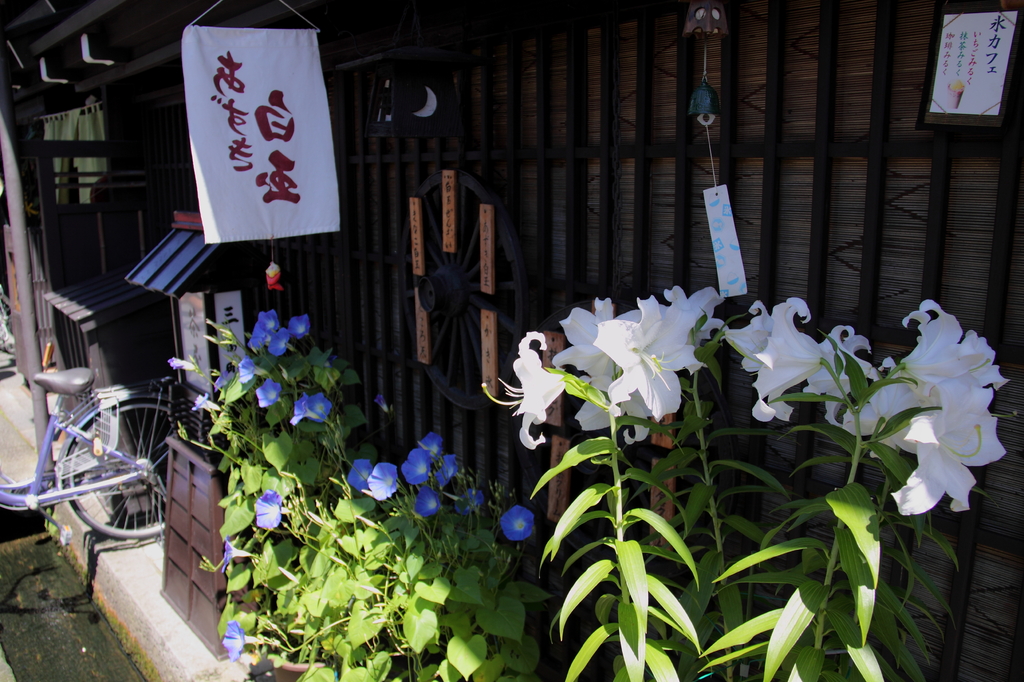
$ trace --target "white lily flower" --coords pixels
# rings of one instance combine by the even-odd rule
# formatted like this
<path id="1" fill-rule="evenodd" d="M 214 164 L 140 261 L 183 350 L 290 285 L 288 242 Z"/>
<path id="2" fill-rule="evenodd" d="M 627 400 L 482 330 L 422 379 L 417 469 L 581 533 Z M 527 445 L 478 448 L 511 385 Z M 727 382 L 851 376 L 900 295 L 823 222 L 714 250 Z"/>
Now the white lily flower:
<path id="1" fill-rule="evenodd" d="M 761 301 L 756 301 L 749 310 L 753 316 L 746 327 L 739 329 L 726 328 L 724 337 L 736 351 L 742 355 L 742 368 L 749 373 L 757 372 L 765 365 L 756 358 L 756 354 L 764 351 L 767 346 L 767 340 L 771 333 L 773 326 L 773 321 L 767 309 Z"/>
<path id="2" fill-rule="evenodd" d="M 589 402 L 585 402 L 576 415 L 577 420 L 584 431 L 596 431 L 610 427 L 610 421 L 609 412 Z M 638 393 L 634 392 L 630 395 L 629 399 L 619 405 L 612 404 L 610 408 L 617 417 L 623 413 L 640 418 L 650 418 L 650 414 Z M 622 431 L 625 442 L 629 444 L 646 439 L 649 434 L 649 428 L 641 426 L 633 426 L 631 435 L 630 430 Z M 607 392 L 611 382 L 611 377 L 593 377 L 589 381 L 595 388 Z"/>
<path id="3" fill-rule="evenodd" d="M 797 330 L 793 318 L 797 313 L 805 323 L 811 317 L 806 303 L 798 298 L 790 298 L 786 302 L 776 305 L 772 312 L 773 327 L 764 350 L 754 355 L 764 366 L 758 371 L 754 386 L 760 398 L 752 410 L 752 415 L 760 421 L 767 422 L 776 417 L 788 421 L 793 408 L 784 402 L 768 403 L 782 395 L 787 389 L 811 377 L 821 369 L 821 360 L 831 361 L 834 354 L 829 344 L 827 352 L 809 336 Z"/>
<path id="4" fill-rule="evenodd" d="M 652 297 L 645 300 L 637 300 L 642 317 L 638 323 L 622 317 L 599 323 L 594 345 L 613 359 L 623 373 L 609 386 L 608 395 L 613 403 L 620 404 L 628 400 L 634 391 L 638 391 L 653 418 L 660 419 L 666 414 L 677 410 L 681 402 L 681 387 L 676 371 L 686 368 L 693 373 L 701 366 L 694 355 L 695 347 L 686 342 L 697 320 L 697 315 L 677 307 L 662 306 Z"/>
<path id="5" fill-rule="evenodd" d="M 867 338 L 856 334 L 851 326 L 838 325 L 827 335 L 844 351 L 854 358 L 867 378 L 873 380 L 878 379 L 877 370 L 868 362 L 856 357 L 855 353 L 859 350 L 870 350 L 870 344 Z M 808 378 L 807 392 L 842 398 L 850 392 L 850 383 L 845 371 L 839 376 L 841 386 L 837 386 L 835 380 L 825 367 L 819 367 L 818 371 Z M 836 416 L 840 403 L 830 402 L 826 404 L 826 419 L 833 425 L 840 426 Z M 834 348 L 827 337 L 818 345 L 825 356 L 834 356 Z"/>
<path id="6" fill-rule="evenodd" d="M 905 515 L 925 513 L 936 505 L 945 492 L 952 498 L 951 508 L 954 512 L 969 509 L 969 493 L 976 481 L 966 466 L 983 466 L 999 459 L 1005 454 L 1005 449 L 999 441 L 996 430 L 997 419 L 987 411 L 993 395 L 993 389 L 979 387 L 973 377 L 966 376 L 940 382 L 935 386 L 942 410 L 920 414 L 912 420 L 906 440 L 917 443 L 918 467 L 909 478 L 906 486 L 893 494 L 900 512 Z"/>
<path id="7" fill-rule="evenodd" d="M 684 290 L 678 285 L 664 291 L 665 299 L 673 306 L 679 306 L 696 314 L 697 319 L 706 314 L 708 318 L 699 330 L 695 330 L 694 338 L 689 340 L 695 344 L 711 339 L 712 331 L 720 328 L 724 324 L 723 320 L 713 317 L 714 309 L 725 300 L 714 287 L 706 287 L 687 298 Z"/>
<path id="8" fill-rule="evenodd" d="M 533 449 L 547 440 L 543 435 L 535 439 L 530 434 L 531 426 L 545 422 L 548 407 L 563 391 L 564 385 L 561 377 L 544 369 L 540 357 L 531 347 L 531 342 L 535 340 L 539 341 L 541 350 L 546 350 L 546 344 L 543 334 L 529 331 L 519 343 L 519 357 L 513 364 L 514 370 L 523 388 L 515 388 L 503 383 L 508 393 L 519 399 L 519 407 L 514 414 L 523 416 L 520 438 L 526 448 Z"/>
<path id="9" fill-rule="evenodd" d="M 997 390 L 1008 381 L 1001 375 L 999 366 L 994 364 L 995 356 L 995 351 L 990 347 L 985 338 L 979 337 L 975 331 L 971 330 L 965 334 L 959 346 L 959 359 L 968 361 L 971 365 L 970 374 L 978 380 L 980 386 L 984 387 L 990 385 Z"/>
<path id="10" fill-rule="evenodd" d="M 900 412 L 911 408 L 931 406 L 928 400 L 923 400 L 906 384 L 895 384 L 884 387 L 876 392 L 862 409 L 860 415 L 861 435 L 872 435 L 881 419 L 888 420 Z M 884 444 L 913 453 L 917 452 L 917 443 L 906 439 L 910 425 L 883 441 Z M 848 411 L 844 416 L 842 427 L 850 433 L 856 435 L 853 416 Z"/>
<path id="11" fill-rule="evenodd" d="M 969 372 L 973 368 L 971 362 L 978 359 L 967 355 L 961 357 L 960 341 L 963 335 L 962 329 L 955 316 L 945 313 L 937 303 L 931 300 L 924 300 L 918 310 L 907 316 L 903 321 L 904 326 L 909 326 L 910 320 L 917 320 L 919 324 L 918 330 L 920 334 L 916 348 L 903 359 L 901 375 L 909 376 L 919 382 L 916 391 L 923 396 L 927 396 L 933 386 L 944 380 L 960 376 Z M 931 315 L 932 311 L 936 314 L 935 319 Z"/>
<path id="12" fill-rule="evenodd" d="M 574 308 L 567 319 L 560 321 L 567 339 L 571 346 L 553 357 L 552 363 L 555 367 L 574 366 L 579 370 L 593 377 L 604 376 L 611 378 L 614 368 L 611 358 L 593 344 L 597 336 L 597 328 L 599 323 L 614 319 L 614 308 L 611 299 L 595 299 L 593 313 L 583 308 Z M 639 311 L 632 311 L 622 317 L 636 321 L 640 319 Z"/>

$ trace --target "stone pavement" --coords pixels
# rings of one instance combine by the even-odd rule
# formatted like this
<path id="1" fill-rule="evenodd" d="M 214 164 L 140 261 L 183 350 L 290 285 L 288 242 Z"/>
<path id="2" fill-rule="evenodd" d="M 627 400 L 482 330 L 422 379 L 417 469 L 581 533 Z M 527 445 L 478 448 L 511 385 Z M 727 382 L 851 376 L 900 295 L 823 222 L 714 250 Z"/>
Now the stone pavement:
<path id="1" fill-rule="evenodd" d="M 69 555 L 76 561 L 83 575 L 92 583 L 94 600 L 105 613 L 126 648 L 138 661 L 139 667 L 151 682 L 239 682 L 251 679 L 247 668 L 240 664 L 216 659 L 160 594 L 162 583 L 163 548 L 161 543 L 111 540 L 96 534 L 79 520 L 66 505 L 60 505 L 54 514 L 60 523 L 70 525 L 74 533 Z M 35 438 L 30 393 L 10 356 L 0 353 L 0 466 L 4 474 L 18 480 L 32 476 L 36 460 Z M 15 680 L 6 662 L 0 655 L 0 682 Z"/>

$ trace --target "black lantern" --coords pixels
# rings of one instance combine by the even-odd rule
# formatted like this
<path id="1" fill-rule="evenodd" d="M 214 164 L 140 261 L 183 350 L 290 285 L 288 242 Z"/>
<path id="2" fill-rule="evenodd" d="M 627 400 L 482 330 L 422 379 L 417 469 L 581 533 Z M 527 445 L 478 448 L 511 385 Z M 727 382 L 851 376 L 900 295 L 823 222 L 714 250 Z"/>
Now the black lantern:
<path id="1" fill-rule="evenodd" d="M 340 70 L 365 71 L 372 65 L 376 70 L 369 101 L 369 107 L 365 131 L 366 137 L 446 137 L 464 135 L 458 94 L 453 77 L 454 71 L 464 65 L 481 63 L 476 56 L 436 48 L 404 47 L 338 66 Z"/>
<path id="2" fill-rule="evenodd" d="M 723 2 L 719 0 L 704 0 L 690 2 L 688 8 L 682 36 L 687 37 L 695 33 L 728 35 L 728 27 L 725 8 Z"/>

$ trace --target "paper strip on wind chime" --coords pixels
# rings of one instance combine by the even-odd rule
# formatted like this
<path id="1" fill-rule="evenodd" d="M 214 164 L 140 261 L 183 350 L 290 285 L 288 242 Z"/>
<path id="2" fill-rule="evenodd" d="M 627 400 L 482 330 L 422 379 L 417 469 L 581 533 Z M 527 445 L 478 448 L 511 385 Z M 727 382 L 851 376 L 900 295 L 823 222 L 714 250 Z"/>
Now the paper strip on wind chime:
<path id="1" fill-rule="evenodd" d="M 743 295 L 747 293 L 746 277 L 727 186 L 721 185 L 704 190 L 704 200 L 711 234 L 712 246 L 716 262 L 720 295 L 724 297 Z"/>
<path id="2" fill-rule="evenodd" d="M 188 26 L 182 36 L 182 53 L 189 132 L 206 243 L 277 238 L 339 230 L 340 222 L 336 172 L 328 107 L 315 30 L 242 29 Z"/>

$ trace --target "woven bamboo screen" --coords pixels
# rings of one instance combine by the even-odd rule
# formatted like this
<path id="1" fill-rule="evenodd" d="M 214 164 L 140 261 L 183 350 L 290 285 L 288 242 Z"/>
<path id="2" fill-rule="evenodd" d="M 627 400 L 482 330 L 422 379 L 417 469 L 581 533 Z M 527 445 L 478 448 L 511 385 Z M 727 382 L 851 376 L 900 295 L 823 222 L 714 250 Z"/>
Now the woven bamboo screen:
<path id="1" fill-rule="evenodd" d="M 344 228 L 340 236 L 306 237 L 278 245 L 278 260 L 296 283 L 275 304 L 318 320 L 320 336 L 352 359 L 364 380 L 359 402 L 368 407 L 379 392 L 397 407 L 397 420 L 374 437 L 384 456 L 398 460 L 430 429 L 481 476 L 522 487 L 508 412 L 501 407 L 468 412 L 446 401 L 414 361 L 400 284 L 406 199 L 435 170 L 458 167 L 475 173 L 502 195 L 515 224 L 529 275 L 531 324 L 540 323 L 566 304 L 599 295 L 631 300 L 679 284 L 689 292 L 716 282 L 701 193 L 716 177 L 729 183 L 751 294 L 730 300 L 726 315 L 742 312 L 758 297 L 771 305 L 794 295 L 809 300 L 815 330 L 848 323 L 872 340 L 876 358 L 905 353 L 916 338 L 900 322 L 924 298 L 933 298 L 990 341 L 1010 383 L 999 392 L 994 410 L 1005 414 L 1021 407 L 1024 390 L 1024 210 L 1019 115 L 1002 137 L 915 130 L 935 6 L 934 2 L 763 0 L 728 3 L 731 36 L 707 42 L 708 79 L 722 97 L 723 114 L 707 131 L 685 116 L 686 104 L 704 69 L 704 44 L 679 37 L 681 3 L 619 3 L 618 11 L 580 8 L 556 20 L 537 17 L 496 24 L 466 20 L 461 47 L 489 60 L 460 75 L 467 125 L 464 139 L 366 139 L 362 133 L 371 76 L 338 72 L 332 78 Z M 967 513 L 936 512 L 935 523 L 957 548 L 960 572 L 928 545 L 916 553 L 953 606 L 952 622 L 935 609 L 939 628 L 921 619 L 934 656 L 920 662 L 930 680 L 1006 680 L 1019 678 L 1024 667 L 1024 592 L 1024 421 L 1005 419 L 999 430 L 1008 455 L 978 476 L 989 497 L 975 497 Z M 842 480 L 839 469 L 823 467 L 791 477 L 792 468 L 825 446 L 806 433 L 800 438 L 743 442 L 743 455 L 770 468 L 801 492 L 822 494 Z M 727 365 L 726 392 L 738 423 L 750 422 L 751 382 L 733 357 Z M 545 671 L 556 680 L 579 641 L 551 642 L 541 626 Z M 746 513 L 770 521 L 775 499 Z M 543 569 L 540 580 L 559 591 L 557 572 Z M 372 430 L 381 425 L 381 415 L 368 409 Z M 889 566 L 891 581 L 904 578 Z M 532 558 L 525 569 L 537 576 Z"/>

